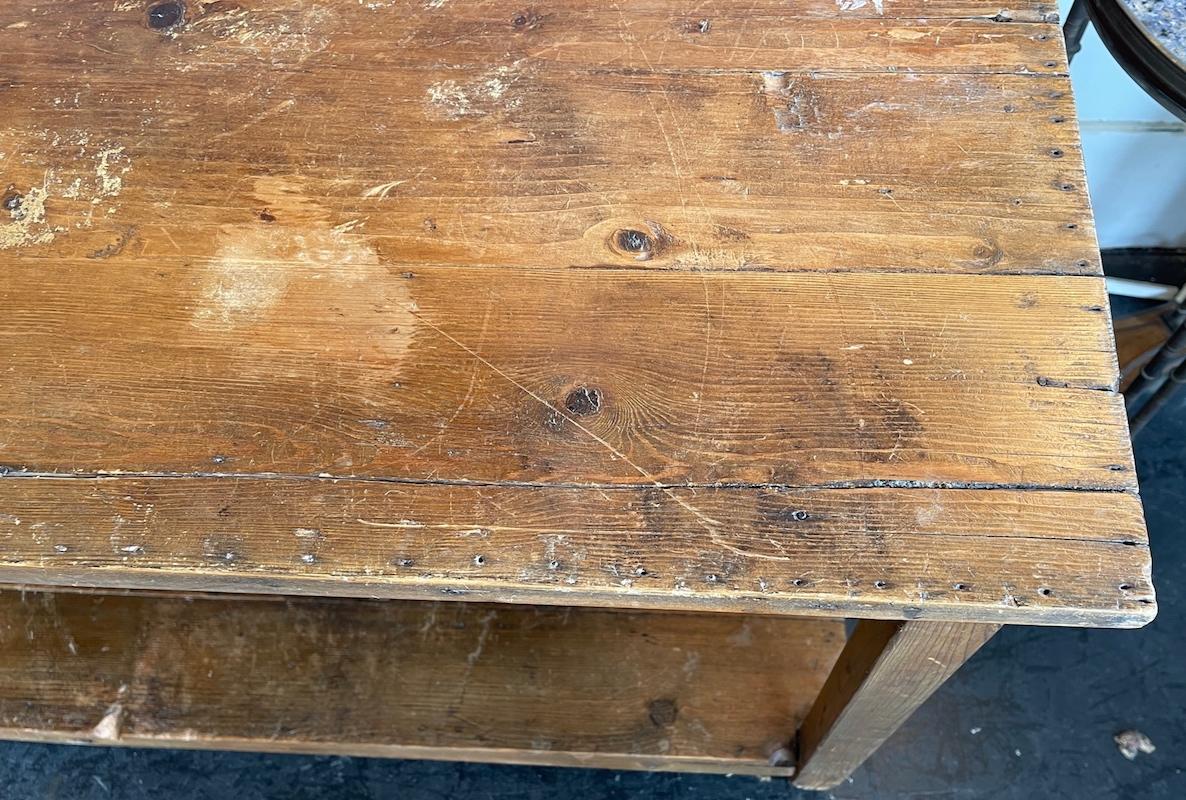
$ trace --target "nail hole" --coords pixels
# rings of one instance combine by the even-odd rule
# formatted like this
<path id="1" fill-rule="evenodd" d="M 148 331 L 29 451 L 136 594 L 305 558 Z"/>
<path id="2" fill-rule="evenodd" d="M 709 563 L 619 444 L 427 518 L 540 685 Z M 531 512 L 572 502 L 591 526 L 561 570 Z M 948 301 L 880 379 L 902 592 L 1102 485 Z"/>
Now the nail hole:
<path id="1" fill-rule="evenodd" d="M 807 511 L 803 510 L 795 510 L 791 515 L 792 519 L 799 521 L 804 521 L 808 520 L 810 515 Z"/>
<path id="2" fill-rule="evenodd" d="M 1068 223 L 1063 226 L 1063 227 L 1068 230 L 1074 230 L 1078 228 L 1078 225 L 1074 223 Z"/>
<path id="3" fill-rule="evenodd" d="M 710 573 L 705 576 L 705 579 L 707 582 L 714 583 L 719 581 L 719 576 L 715 574 Z"/>
<path id="4" fill-rule="evenodd" d="M 476 555 L 473 560 L 473 563 L 478 566 L 482 566 L 486 563 L 486 559 L 481 555 Z"/>
<path id="5" fill-rule="evenodd" d="M 532 29 L 538 26 L 541 18 L 537 13 L 531 10 L 524 10 L 515 14 L 512 19 L 512 27 L 518 30 L 525 30 Z"/>
<path id="6" fill-rule="evenodd" d="M 1150 599 L 1146 598 L 1140 598 L 1137 602 L 1146 605 L 1150 605 L 1154 602 Z"/>
<path id="7" fill-rule="evenodd" d="M 638 567 L 635 571 L 636 576 L 641 577 L 646 576 L 650 573 L 646 569 L 642 567 Z"/>
<path id="8" fill-rule="evenodd" d="M 551 560 L 548 564 L 549 569 L 554 570 L 558 569 L 560 566 L 560 561 L 556 560 Z"/>
<path id="9" fill-rule="evenodd" d="M 1132 585 L 1127 583 L 1121 583 L 1118 588 L 1122 591 L 1129 591 L 1132 589 Z"/>
<path id="10" fill-rule="evenodd" d="M 882 580 L 878 580 L 873 583 L 875 588 L 880 589 L 886 589 L 890 585 L 886 581 Z"/>
<path id="11" fill-rule="evenodd" d="M 1050 122 L 1057 124 L 1061 124 L 1065 122 L 1066 118 L 1060 115 L 1050 117 Z"/>
<path id="12" fill-rule="evenodd" d="M 1008 104 L 1002 107 L 1005 113 L 1012 113 L 1016 111 L 1016 107 L 1012 104 Z"/>
<path id="13" fill-rule="evenodd" d="M 402 558 L 397 561 L 398 566 L 403 567 L 410 567 L 414 565 L 414 560 L 410 558 Z"/>
<path id="14" fill-rule="evenodd" d="M 1053 68 L 1057 66 L 1057 62 L 1055 61 L 1046 61 L 1045 63 L 1044 61 L 1044 66 L 1048 68 Z"/>
<path id="15" fill-rule="evenodd" d="M 15 215 L 20 209 L 24 198 L 19 193 L 13 192 L 4 196 L 0 204 L 2 204 L 3 209 Z"/>
<path id="16" fill-rule="evenodd" d="M 1059 158 L 1063 157 L 1064 153 L 1062 149 L 1057 148 L 1053 148 L 1048 151 L 1050 156 L 1054 158 Z"/>
<path id="17" fill-rule="evenodd" d="M 965 584 L 961 582 L 956 582 L 958 583 L 953 584 L 953 589 L 957 591 L 966 591 L 969 587 Z"/>
<path id="18" fill-rule="evenodd" d="M 170 28 L 181 22 L 184 14 L 184 6 L 179 2 L 166 2 L 151 6 L 148 10 L 148 26 L 154 29 L 161 30 Z"/>
<path id="19" fill-rule="evenodd" d="M 803 587 L 809 584 L 805 579 L 800 578 L 796 578 L 791 581 L 792 585 L 799 587 Z"/>
<path id="20" fill-rule="evenodd" d="M 1038 590 L 1039 594 L 1045 597 L 1049 597 L 1053 596 L 1053 590 L 1047 587 L 1043 587 Z"/>

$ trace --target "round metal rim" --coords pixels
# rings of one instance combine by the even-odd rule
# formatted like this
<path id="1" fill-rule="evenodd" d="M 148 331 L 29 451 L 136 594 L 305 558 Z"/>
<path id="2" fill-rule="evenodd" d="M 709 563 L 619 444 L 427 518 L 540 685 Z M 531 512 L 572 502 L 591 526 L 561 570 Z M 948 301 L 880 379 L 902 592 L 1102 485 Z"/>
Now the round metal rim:
<path id="1" fill-rule="evenodd" d="M 1152 97 L 1177 117 L 1186 121 L 1186 66 L 1172 56 L 1149 32 L 1120 0 L 1088 0 L 1092 22 L 1104 43 L 1115 59 L 1133 79 Z"/>

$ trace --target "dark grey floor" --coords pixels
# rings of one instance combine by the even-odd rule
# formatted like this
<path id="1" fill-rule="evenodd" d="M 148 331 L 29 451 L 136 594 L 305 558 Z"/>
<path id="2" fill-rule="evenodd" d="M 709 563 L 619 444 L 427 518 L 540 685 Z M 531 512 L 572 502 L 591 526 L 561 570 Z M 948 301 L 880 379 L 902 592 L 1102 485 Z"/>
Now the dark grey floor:
<path id="1" fill-rule="evenodd" d="M 988 798 L 999 799 L 1186 798 L 1186 645 L 1182 578 L 1186 560 L 1186 402 L 1180 402 L 1145 429 L 1135 446 L 1152 544 L 1160 615 L 1148 628 L 1132 631 L 1008 628 L 995 638 L 847 783 L 831 793 L 836 798 Z M 218 800 L 398 798 L 408 800 L 574 797 L 643 800 L 674 798 L 809 798 L 822 796 L 796 792 L 785 782 L 754 779 L 361 759 L 115 749 L 0 743 L 0 800 L 85 799 Z M 1158 749 L 1130 763 L 1119 755 L 1111 739 L 1116 731 L 1134 727 L 1148 734 Z"/>

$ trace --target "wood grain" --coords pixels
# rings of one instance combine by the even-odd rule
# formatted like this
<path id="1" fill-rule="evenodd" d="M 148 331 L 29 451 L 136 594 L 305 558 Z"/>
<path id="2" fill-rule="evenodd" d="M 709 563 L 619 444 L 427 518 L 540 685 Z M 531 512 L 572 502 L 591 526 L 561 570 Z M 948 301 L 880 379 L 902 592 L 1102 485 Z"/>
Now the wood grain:
<path id="1" fill-rule="evenodd" d="M 1155 610 L 1147 544 L 1138 498 L 1128 493 L 917 489 L 832 490 L 604 488 L 417 485 L 384 481 L 223 478 L 0 479 L 0 578 L 9 582 L 545 603 L 603 606 L 1072 625 L 1136 626 L 1149 621 Z"/>
<path id="2" fill-rule="evenodd" d="M 220 236 L 258 238 L 259 214 L 275 219 L 273 236 L 310 237 L 314 220 L 367 239 L 387 263 L 542 266 L 639 264 L 612 244 L 617 230 L 639 229 L 655 240 L 645 267 L 1099 273 L 1075 122 L 1057 26 L 954 19 L 901 20 L 857 10 L 840 16 L 834 3 L 716 5 L 709 34 L 687 34 L 687 9 L 666 1 L 615 11 L 591 2 L 535 7 L 506 3 L 452 3 L 438 10 L 405 1 L 370 11 L 349 0 L 292 6 L 290 2 L 190 3 L 191 21 L 165 32 L 150 30 L 136 4 L 22 0 L 0 8 L 0 47 L 22 56 L 5 67 L 8 115 L 0 131 L 5 183 L 36 201 L 5 237 L 10 249 L 33 257 L 113 257 L 142 264 L 169 257 L 207 258 Z M 514 18 L 540 18 L 516 33 Z M 928 3 L 899 8 L 924 17 Z"/>
<path id="3" fill-rule="evenodd" d="M 1118 387 L 1124 392 L 1140 373 L 1142 368 L 1168 339 L 1171 332 L 1165 320 L 1168 309 L 1161 307 L 1116 318 L 1114 324 L 1118 360 L 1121 379 Z"/>
<path id="4" fill-rule="evenodd" d="M 129 265 L 57 262 L 53 281 L 32 261 L 10 270 L 0 292 L 0 359 L 11 368 L 0 375 L 7 410 L 0 424 L 0 464 L 32 472 L 228 472 L 594 484 L 683 483 L 769 483 L 803 486 L 881 481 L 1105 488 L 1136 487 L 1101 280 L 1080 278 L 857 275 L 706 274 L 422 268 L 408 275 L 349 251 L 332 251 L 337 263 L 312 263 L 296 259 Z M 596 394 L 596 405 L 579 403 L 581 390 Z"/>
<path id="5" fill-rule="evenodd" d="M 582 0 L 526 6 L 504 2 L 195 0 L 160 30 L 144 4 L 90 0 L 19 0 L 0 7 L 0 81 L 7 113 L 0 125 L 0 397 L 1 578 L 51 583 L 555 602 L 1069 624 L 1140 625 L 1154 613 L 1149 567 L 1065 62 L 1051 4 L 1003 10 L 964 0 L 864 2 L 749 0 L 689 7 L 664 0 L 617 6 Z"/>
<path id="6" fill-rule="evenodd" d="M 794 781 L 799 788 L 823 790 L 839 784 L 870 755 L 950 676 L 997 632 L 999 626 L 920 622 L 863 621 L 859 622 L 814 705 L 799 730 L 799 769 Z"/>
<path id="7" fill-rule="evenodd" d="M 0 606 L 0 737 L 112 745 L 253 750 L 494 761 L 512 763 L 788 775 L 794 770 L 789 755 L 771 757 L 789 744 L 844 641 L 841 621 L 552 609 L 455 604 L 318 600 L 178 599 L 3 592 Z"/>

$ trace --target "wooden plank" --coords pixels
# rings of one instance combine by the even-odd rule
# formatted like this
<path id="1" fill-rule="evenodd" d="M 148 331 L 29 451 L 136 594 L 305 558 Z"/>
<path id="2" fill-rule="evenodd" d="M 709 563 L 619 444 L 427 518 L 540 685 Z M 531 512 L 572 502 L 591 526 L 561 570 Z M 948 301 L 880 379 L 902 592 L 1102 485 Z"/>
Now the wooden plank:
<path id="1" fill-rule="evenodd" d="M 808 486 L 909 480 L 928 484 L 1135 488 L 1102 280 L 1015 276 L 806 275 L 433 268 L 394 273 L 363 243 L 327 244 L 324 261 L 308 247 L 270 260 L 239 249 L 215 261 L 127 263 L 58 262 L 49 282 L 42 262 L 22 262 L 9 269 L 0 292 L 0 359 L 10 368 L 0 374 L 6 409 L 0 424 L 0 462 L 17 472 L 258 473 L 591 484 L 744 483 Z"/>
<path id="2" fill-rule="evenodd" d="M 1062 83 L 1015 76 L 877 76 L 796 72 L 702 75 L 611 72 L 590 80 L 576 72 L 536 66 L 530 79 L 478 70 L 429 73 L 395 69 L 346 102 L 324 98 L 322 84 L 296 77 L 261 102 L 236 96 L 211 109 L 207 77 L 176 84 L 157 115 L 143 113 L 143 83 L 108 84 L 89 105 L 44 108 L 70 93 L 72 85 L 59 87 L 48 101 L 15 99 L 30 117 L 0 130 L 0 150 L 23 155 L 6 169 L 6 181 L 31 204 L 34 214 L 8 230 L 0 256 L 70 257 L 145 263 L 178 256 L 209 259 L 231 239 L 279 237 L 319 239 L 336 229 L 348 240 L 372 243 L 384 263 L 797 270 L 889 269 L 930 272 L 1099 274 L 1099 267 L 1070 95 Z M 314 135 L 289 139 L 296 108 L 322 119 Z M 649 240 L 646 252 L 623 251 L 616 237 L 620 230 L 640 230 Z"/>
<path id="3" fill-rule="evenodd" d="M 1120 367 L 1120 379 L 1119 387 L 1123 392 L 1138 375 L 1143 367 L 1169 338 L 1170 330 L 1164 319 L 1167 309 L 1162 307 L 1117 318 L 1114 323 L 1118 363 Z"/>
<path id="4" fill-rule="evenodd" d="M 799 730 L 799 770 L 794 782 L 801 788 L 822 790 L 837 785 L 867 758 L 950 676 L 996 632 L 999 626 L 920 622 L 865 621 L 859 622 L 825 685 Z"/>
<path id="5" fill-rule="evenodd" d="M 296 6 L 289 0 L 254 0 L 249 4 L 212 0 L 189 2 L 175 24 L 153 31 L 146 12 L 155 4 L 110 3 L 93 0 L 57 0 L 51 5 L 24 0 L 0 8 L 0 30 L 22 31 L 32 40 L 24 47 L 54 59 L 106 64 L 105 56 L 135 61 L 152 58 L 187 60 L 193 65 L 255 60 L 281 68 L 311 62 L 363 60 L 367 67 L 396 64 L 457 67 L 489 64 L 491 58 L 615 66 L 629 69 L 754 67 L 789 56 L 810 68 L 992 70 L 1047 74 L 1065 67 L 1054 4 L 1025 3 L 1016 9 L 992 9 L 977 1 L 934 3 L 916 0 L 838 7 L 833 0 L 746 0 L 729 3 L 701 3 L 694 7 L 666 0 L 612 4 L 583 0 L 524 5 L 503 0 L 434 6 L 417 0 L 382 0 L 360 10 L 352 0 L 328 0 Z M 384 37 L 389 30 L 399 34 L 395 41 Z"/>
<path id="6" fill-rule="evenodd" d="M 1148 562 L 1065 64 L 1049 4 L 1002 11 L 965 0 L 858 2 L 749 0 L 696 8 L 659 0 L 618 8 L 583 0 L 529 7 L 509 3 L 317 2 L 189 2 L 180 15 L 94 0 L 18 1 L 0 7 L 0 83 L 11 111 L 0 128 L 5 185 L 0 205 L 0 393 L 7 403 L 0 427 L 2 578 L 62 583 L 476 598 L 605 604 L 1073 624 L 1139 625 L 1153 614 Z M 559 535 L 586 555 L 548 556 Z"/>
<path id="7" fill-rule="evenodd" d="M 1014 61 L 1064 70 L 1057 26 L 951 20 L 917 23 L 835 15 L 772 20 L 784 4 L 764 3 L 764 19 L 728 5 L 715 15 L 717 32 L 688 41 L 686 9 L 665 2 L 623 15 L 583 6 L 545 8 L 543 23 L 519 34 L 509 30 L 520 5 L 455 3 L 437 13 L 412 2 L 374 14 L 347 0 L 282 11 L 209 4 L 202 18 L 166 34 L 147 28 L 141 11 L 85 2 L 58 3 L 53 14 L 34 13 L 26 0 L 0 9 L 0 48 L 14 53 L 5 94 L 11 111 L 0 131 L 6 183 L 26 200 L 22 217 L 2 226 L 0 265 L 15 251 L 29 257 L 111 259 L 152 263 L 166 257 L 209 259 L 221 239 L 247 235 L 258 248 L 260 214 L 293 239 L 340 227 L 374 245 L 384 263 L 541 266 L 639 264 L 614 244 L 618 230 L 639 230 L 653 239 L 646 267 L 1099 273 L 1068 82 L 1061 75 L 985 74 Z M 769 50 L 746 50 L 729 22 L 766 31 Z M 451 62 L 443 42 L 466 56 L 462 65 Z M 948 72 L 922 76 L 929 63 Z M 784 45 L 809 40 L 805 53 Z"/>
<path id="8" fill-rule="evenodd" d="M 454 604 L 318 600 L 178 599 L 3 592 L 0 606 L 0 737 L 115 745 L 305 752 L 622 768 L 790 775 L 789 741 L 844 643 L 841 621 L 576 610 Z"/>
<path id="9" fill-rule="evenodd" d="M 200 478 L 146 479 L 0 479 L 0 580 L 21 583 L 546 603 L 572 605 L 1046 624 L 1136 626 L 1149 621 L 1155 612 L 1149 557 L 1139 499 L 1128 493 L 912 489 L 824 490 L 450 486 L 373 481 Z"/>

